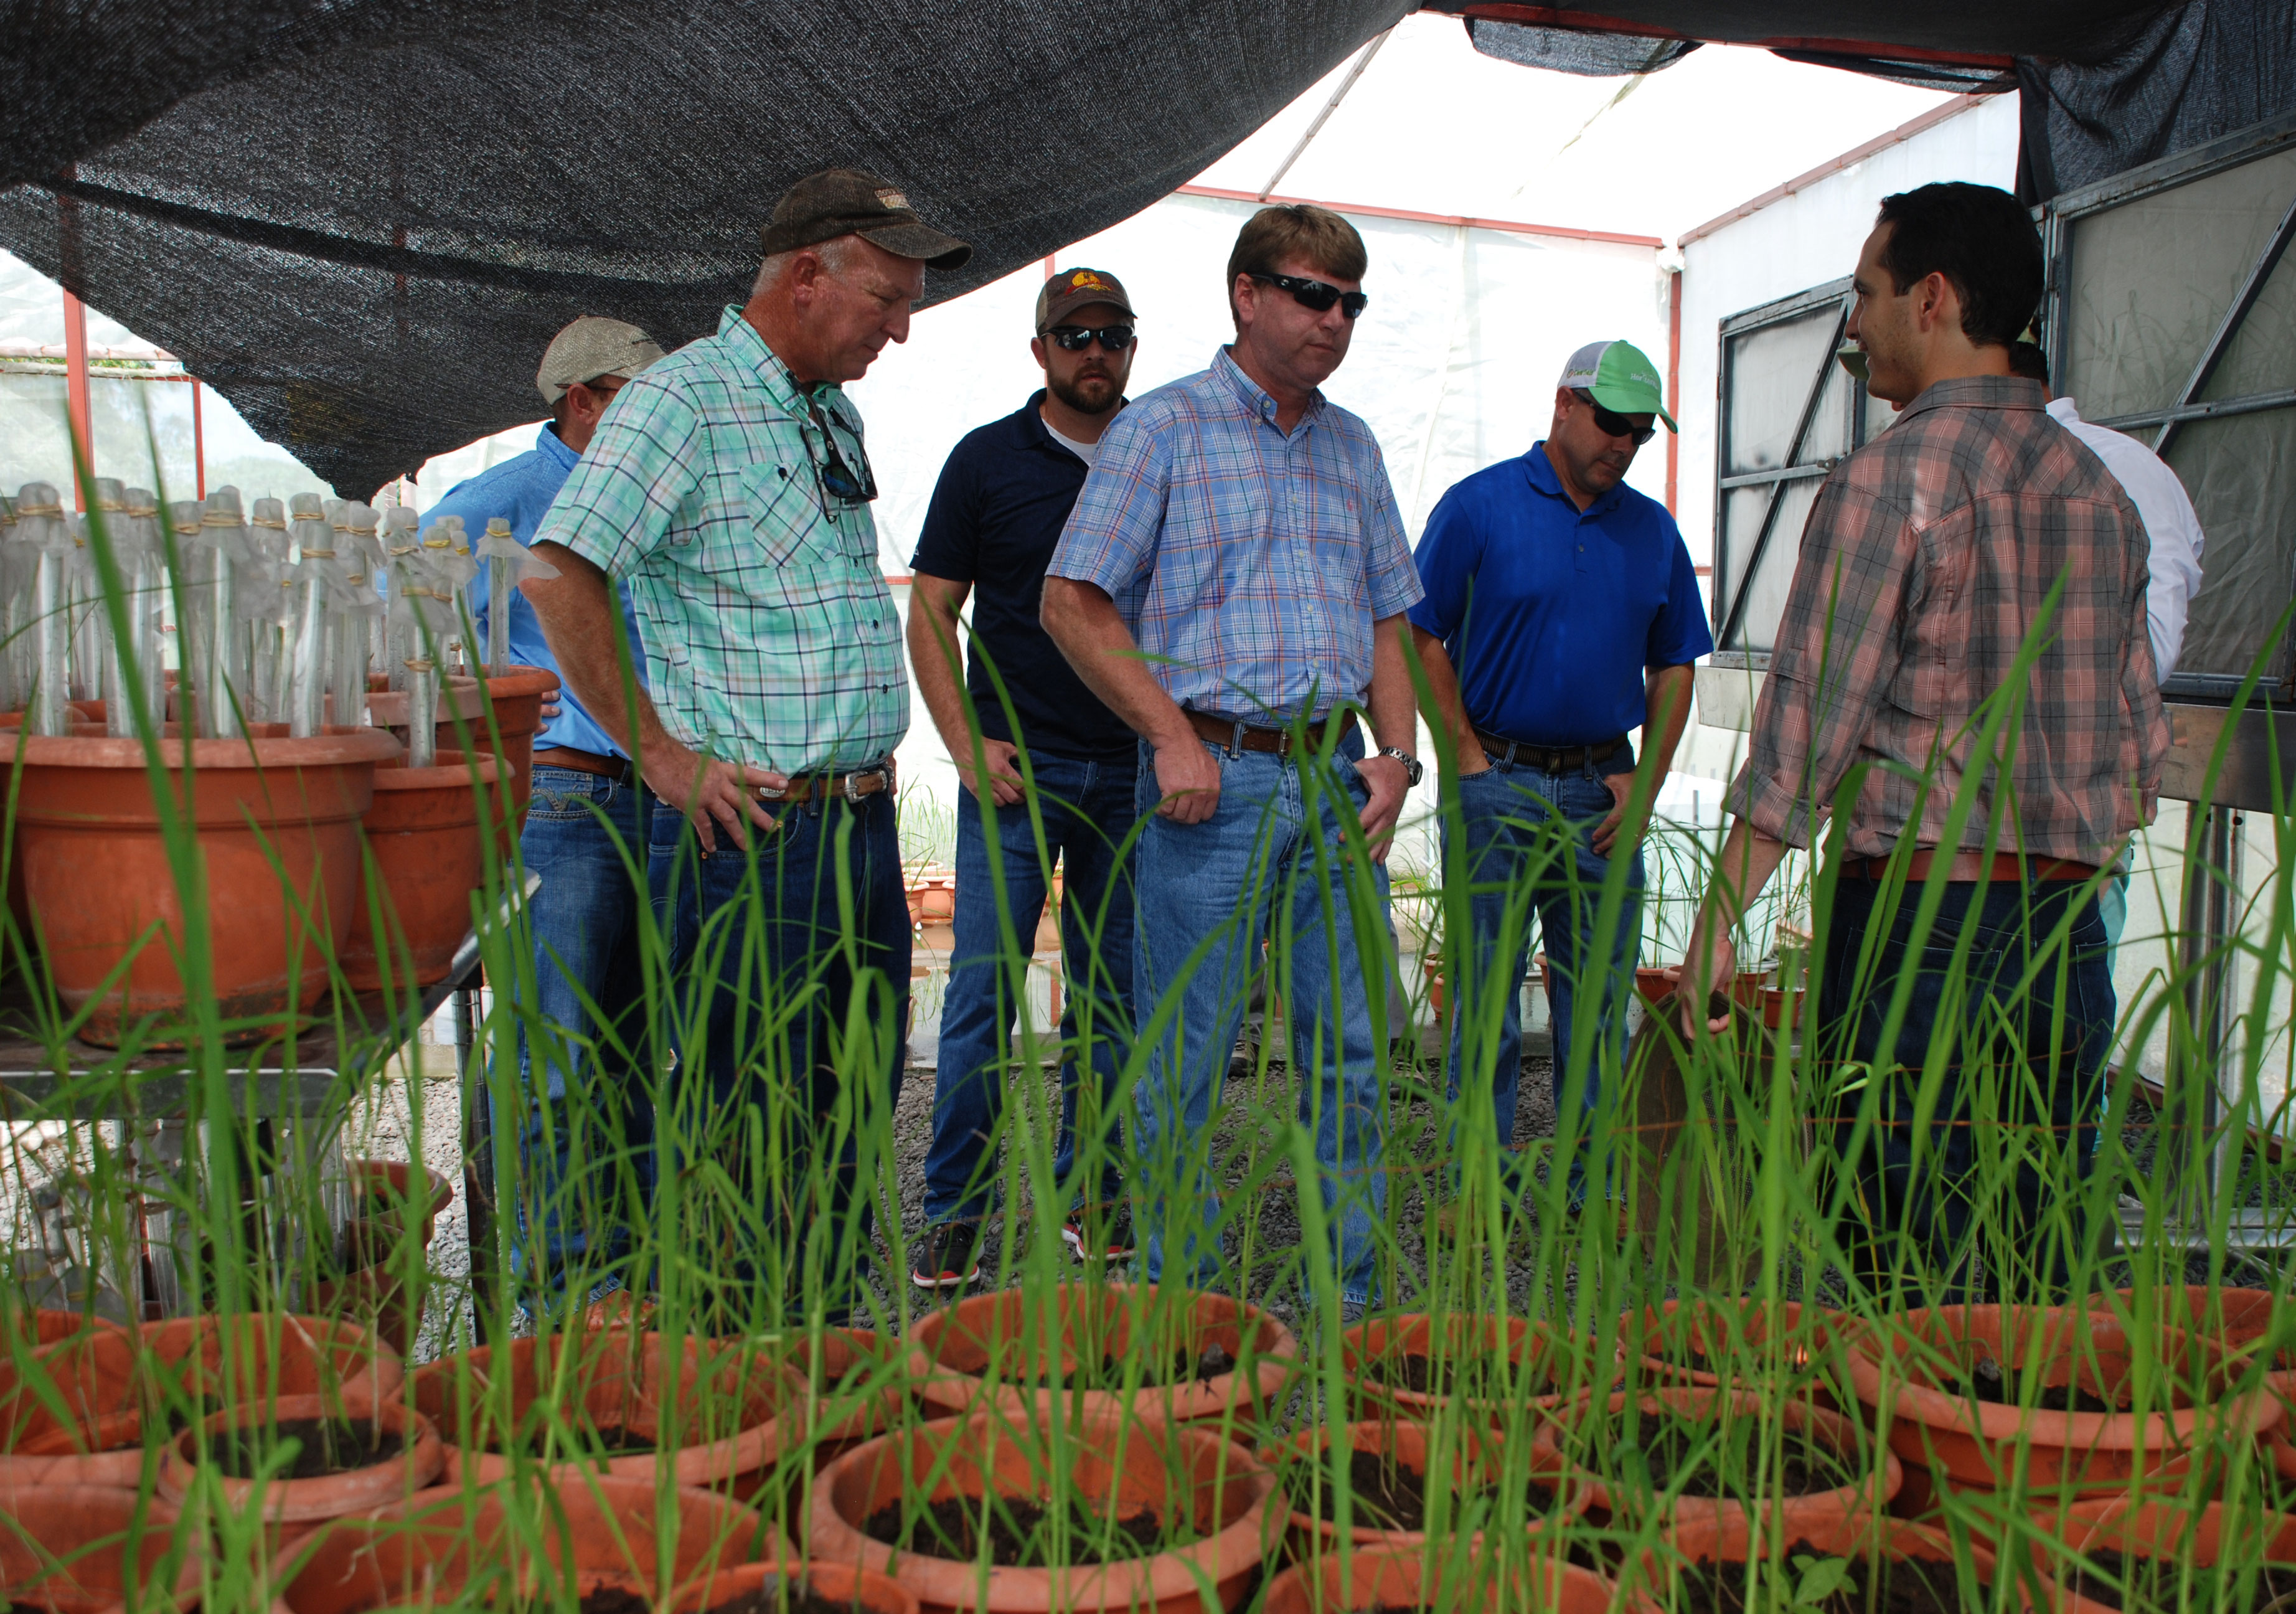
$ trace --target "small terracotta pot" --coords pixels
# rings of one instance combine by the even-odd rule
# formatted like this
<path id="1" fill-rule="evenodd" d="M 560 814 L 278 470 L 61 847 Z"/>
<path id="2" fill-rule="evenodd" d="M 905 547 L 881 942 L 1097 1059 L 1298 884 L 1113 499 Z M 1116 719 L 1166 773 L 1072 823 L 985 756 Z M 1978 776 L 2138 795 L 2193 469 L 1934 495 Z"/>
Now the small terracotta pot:
<path id="1" fill-rule="evenodd" d="M 1646 1393 L 1633 1402 L 1638 1410 L 1707 1422 L 1726 1411 L 1734 1419 L 1775 1423 L 1829 1447 L 1858 1476 L 1845 1485 L 1814 1493 L 1742 1502 L 1735 1498 L 1677 1496 L 1669 1502 L 1611 1486 L 1601 1474 L 1583 1466 L 1565 1446 L 1571 1432 L 1601 1417 L 1616 1421 L 1628 1413 L 1629 1397 L 1622 1393 L 1610 1396 L 1598 1409 L 1593 1402 L 1580 1402 L 1566 1414 L 1562 1424 L 1543 1426 L 1533 1439 L 1531 1471 L 1583 1480 L 1592 1486 L 1592 1505 L 1620 1519 L 1639 1519 L 1653 1507 L 1662 1508 L 1669 1535 L 1692 1526 L 1727 1529 L 1751 1519 L 1766 1520 L 1789 1538 L 1798 1530 L 1834 1525 L 1859 1511 L 1880 1511 L 1902 1486 L 1905 1471 L 1894 1453 L 1861 1445 L 1861 1430 L 1848 1419 L 1801 1401 L 1773 1401 L 1759 1394 L 1680 1386 Z"/>
<path id="2" fill-rule="evenodd" d="M 657 1451 L 615 1457 L 561 1459 L 545 1468 L 563 1486 L 591 1471 L 652 1482 L 666 1460 L 678 1486 L 729 1486 L 769 1470 L 802 1438 L 806 1388 L 798 1373 L 735 1347 L 644 1333 L 635 1352 L 627 1330 L 609 1330 L 513 1340 L 502 1346 L 479 1347 L 425 1365 L 414 1375 L 409 1396 L 414 1406 L 450 1437 L 445 1474 L 447 1484 L 469 1476 L 484 1484 L 510 1477 L 521 1462 L 489 1449 L 502 1429 L 526 1431 L 537 1403 L 578 1408 L 593 1428 L 620 1427 L 657 1441 Z M 663 1399 L 674 1379 L 676 1400 L 666 1407 Z M 507 1366 L 508 1384 L 496 1381 Z"/>
<path id="3" fill-rule="evenodd" d="M 341 1418 L 401 1437 L 401 1452 L 366 1467 L 312 1478 L 259 1481 L 216 1473 L 216 1482 L 234 1510 L 259 1503 L 264 1518 L 281 1523 L 306 1523 L 327 1520 L 404 1501 L 437 1479 L 444 1465 L 445 1451 L 430 1422 L 395 1401 L 352 1411 L 327 1396 L 282 1396 L 266 1405 L 258 1401 L 211 1416 L 204 1424 L 210 1439 L 240 1429 L 296 1420 Z M 160 1463 L 158 1489 L 161 1498 L 179 1506 L 191 1495 L 203 1464 L 199 1430 L 186 1429 L 175 1438 Z"/>
<path id="4" fill-rule="evenodd" d="M 783 1556 L 780 1535 L 749 1510 L 702 1491 L 676 1486 L 665 1499 L 676 1515 L 668 1585 L 658 1584 L 660 1539 L 669 1532 L 662 1495 L 652 1483 L 593 1475 L 551 1487 L 551 1495 L 516 1493 L 518 1519 L 540 1526 L 541 1541 L 527 1528 L 514 1528 L 509 1483 L 472 1487 L 441 1486 L 354 1519 L 337 1519 L 283 1550 L 275 1561 L 274 1580 L 288 1614 L 364 1614 L 364 1610 L 468 1607 L 467 1594 L 490 1589 L 505 1604 L 574 1577 L 578 1594 L 611 1584 L 668 1606 L 684 1587 L 764 1555 Z"/>
<path id="5" fill-rule="evenodd" d="M 1512 1572 L 1489 1570 L 1472 1560 L 1440 1560 L 1431 1565 L 1425 1552 L 1371 1548 L 1287 1569 L 1269 1585 L 1263 1614 L 1365 1614 L 1380 1610 L 1483 1609 L 1493 1614 L 1536 1610 L 1542 1614 L 1659 1614 L 1658 1605 L 1592 1571 L 1543 1556 Z"/>
<path id="6" fill-rule="evenodd" d="M 1414 1420 L 1428 1421 L 1454 1403 L 1492 1427 L 1502 1427 L 1528 1409 L 1546 1415 L 1593 1389 L 1608 1389 L 1619 1380 L 1616 1360 L 1600 1366 L 1584 1361 L 1585 1352 L 1568 1337 L 1540 1323 L 1496 1316 L 1406 1314 L 1367 1320 L 1343 1331 L 1341 1341 L 1341 1365 L 1349 1382 L 1349 1408 L 1358 1418 L 1388 1409 Z M 1505 1358 L 1526 1393 L 1497 1400 L 1419 1391 L 1386 1382 L 1380 1371 L 1385 1363 L 1413 1355 L 1451 1363 L 1472 1357 Z"/>
<path id="7" fill-rule="evenodd" d="M 916 1596 L 891 1577 L 851 1566 L 779 1560 L 723 1569 L 679 1593 L 671 1614 L 706 1614 L 728 1601 L 767 1586 L 777 1579 L 803 1584 L 824 1601 L 855 1610 L 857 1614 L 921 1614 Z"/>
<path id="8" fill-rule="evenodd" d="M 1676 985 L 1673 970 L 1667 968 L 1638 967 L 1636 971 L 1636 988 L 1646 1009 L 1661 1001 L 1673 994 Z"/>
<path id="9" fill-rule="evenodd" d="M 400 1250 L 415 1167 L 406 1162 L 357 1160 L 347 1163 L 354 1184 L 385 1185 L 391 1198 L 386 1208 L 355 1217 L 344 1231 L 344 1276 L 312 1284 L 307 1303 L 314 1312 L 359 1326 L 373 1326 L 383 1343 L 403 1358 L 421 1327 L 423 1307 L 422 1268 L 417 1266 L 415 1285 L 410 1293 L 406 1280 L 406 1255 Z M 444 1174 L 424 1168 L 430 1198 L 421 1206 L 417 1251 L 427 1248 L 434 1234 L 436 1218 L 451 1205 L 455 1190 Z"/>
<path id="10" fill-rule="evenodd" d="M 1212 1614 L 1199 1593 L 1209 1584 L 1223 1609 L 1234 1609 L 1276 1543 L 1281 1517 L 1270 1510 L 1275 1479 L 1238 1445 L 1204 1430 L 1147 1425 L 1129 1417 L 1086 1414 L 1059 1429 L 994 1412 L 897 1431 L 855 1447 L 824 1470 L 815 1488 L 809 1527 L 809 1559 L 890 1572 L 916 1595 L 924 1614 L 974 1609 L 1010 1611 L 1111 1608 L 1169 1614 Z M 1076 1493 L 1094 1510 L 1151 1508 L 1162 1519 L 1185 1509 L 1199 1538 L 1189 1545 L 1148 1556 L 1060 1569 L 982 1568 L 913 1550 L 902 1552 L 862 1533 L 861 1525 L 875 1511 L 902 1499 L 1039 1495 L 1054 1461 L 1070 1462 Z"/>
<path id="11" fill-rule="evenodd" d="M 453 745 L 455 719 L 482 727 L 487 703 L 476 679 L 450 674 L 441 677 L 435 709 L 435 729 L 441 745 Z M 366 704 L 372 726 L 394 730 L 404 745 L 410 726 L 411 690 L 390 688 L 386 676 L 371 674 Z"/>
<path id="12" fill-rule="evenodd" d="M 2027 1490 L 2125 1490 L 2132 1480 L 2185 1473 L 2197 1446 L 2210 1440 L 2264 1437 L 2282 1419 L 2282 1405 L 2267 1387 L 2234 1394 L 2221 1358 L 2210 1346 L 2170 1328 L 2161 1330 L 2155 1351 L 2169 1378 L 2169 1410 L 2123 1412 L 2058 1412 L 1971 1401 L 1957 1378 L 1978 1360 L 1993 1360 L 2020 1372 L 2039 1368 L 2045 1385 L 2079 1384 L 2113 1398 L 2132 1370 L 2136 1347 L 2120 1323 L 2107 1315 L 2062 1308 L 1971 1306 L 1911 1312 L 1866 1329 L 1849 1342 L 1845 1361 L 1857 1397 L 1885 1427 L 1891 1449 L 1910 1466 L 1921 1465 L 1948 1488 L 1999 1489 L 2020 1471 Z M 2196 1403 L 2188 1389 L 2193 1383 L 2226 1394 Z"/>
<path id="13" fill-rule="evenodd" d="M 398 751 L 387 733 L 358 729 L 306 739 L 157 740 L 174 811 L 192 791 L 189 818 L 204 861 L 206 918 L 196 935 L 188 930 L 140 740 L 111 737 L 56 738 L 0 733 L 0 770 L 23 761 L 15 823 L 27 900 L 44 933 L 45 957 L 65 1009 L 92 1010 L 81 1036 L 101 1046 L 117 1046 L 127 1026 L 148 1017 L 158 1021 L 152 1047 L 183 1046 L 190 1002 L 176 959 L 194 947 L 210 961 L 214 1005 L 223 1019 L 254 1021 L 232 1033 L 235 1041 L 268 1036 L 290 1010 L 315 1001 L 348 936 L 359 870 L 358 822 L 371 806 L 374 767 Z M 106 983 L 133 951 L 121 980 Z"/>
<path id="14" fill-rule="evenodd" d="M 0 1585 L 16 1607 L 52 1610 L 57 1614 L 110 1614 L 133 1604 L 142 1610 L 195 1608 L 198 1599 L 184 1591 L 199 1584 L 198 1566 L 187 1554 L 169 1565 L 178 1520 L 173 1508 L 113 1487 L 52 1484 L 0 1487 Z M 172 1603 L 168 1594 L 171 1585 L 178 1593 Z"/>
<path id="15" fill-rule="evenodd" d="M 399 759 L 377 766 L 373 803 L 362 823 L 371 862 L 365 871 L 353 918 L 340 959 L 348 986 L 359 992 L 432 985 L 446 978 L 460 941 L 472 928 L 471 896 L 485 883 L 485 846 L 481 826 L 500 771 L 493 756 L 441 750 L 435 767 L 414 770 Z M 379 950 L 375 910 L 381 910 L 385 945 Z"/>
<path id="16" fill-rule="evenodd" d="M 480 684 L 492 703 L 492 722 L 474 721 L 468 748 L 497 753 L 509 770 L 512 813 L 504 827 L 512 837 L 522 828 L 530 796 L 533 739 L 541 726 L 540 705 L 545 696 L 562 688 L 558 672 L 545 669 L 512 664 L 504 673 L 488 675 L 481 667 Z M 442 729 L 441 745 L 447 743 L 451 736 Z"/>
<path id="17" fill-rule="evenodd" d="M 1059 1285 L 1050 1292 L 1048 1320 L 1043 1299 L 1011 1288 L 974 1296 L 917 1322 L 910 1331 L 912 1369 L 922 1401 L 941 1413 L 959 1415 L 994 1406 L 1016 1420 L 1030 1411 L 1048 1415 L 1054 1404 L 1091 1413 L 1128 1412 L 1144 1422 L 1217 1427 L 1227 1434 L 1250 1433 L 1267 1409 L 1280 1404 L 1300 1370 L 1297 1343 L 1288 1330 L 1261 1309 L 1226 1297 L 1163 1285 Z M 1036 1387 L 1053 1367 L 1065 1379 L 1082 1362 L 1149 1356 L 1163 1365 L 1183 1350 L 1197 1355 L 1216 1345 L 1237 1362 L 1236 1370 L 1206 1379 L 1142 1385 L 1128 1400 L 1117 1392 Z"/>
<path id="18" fill-rule="evenodd" d="M 1745 1564 L 1751 1552 L 1769 1550 L 1783 1544 L 1791 1552 L 1804 1543 L 1818 1555 L 1857 1559 L 1878 1557 L 1892 1561 L 1919 1561 L 1951 1566 L 1957 1561 L 1953 1538 L 1943 1529 L 1859 1511 L 1834 1521 L 1813 1521 L 1755 1539 L 1743 1515 L 1683 1521 L 1675 1533 L 1672 1546 L 1679 1560 L 1694 1564 Z M 1973 1542 L 1965 1548 L 1966 1561 L 1981 1584 L 1991 1585 L 2000 1569 L 1993 1552 Z M 1644 1553 L 1642 1560 L 1643 1585 L 1655 1593 L 1666 1586 L 1666 1566 L 1657 1554 Z M 2021 1595 L 2021 1606 L 2031 1606 Z"/>
<path id="19" fill-rule="evenodd" d="M 1295 1541 L 1308 1542 L 1318 1554 L 1335 1550 L 1341 1538 L 1337 1522 L 1300 1509 L 1284 1483 L 1297 1467 L 1309 1464 L 1328 1468 L 1330 1448 L 1336 1434 L 1344 1434 L 1349 1452 L 1377 1452 L 1386 1460 L 1424 1477 L 1430 1462 L 1430 1430 L 1425 1424 L 1402 1420 L 1372 1420 L 1333 1428 L 1321 1425 L 1299 1430 L 1279 1445 L 1261 1450 L 1260 1460 L 1278 1478 L 1275 1505 L 1286 1509 Z M 1485 1439 L 1463 1428 L 1456 1433 L 1448 1487 L 1458 1495 L 1498 1482 L 1500 1460 Z M 1558 1485 L 1555 1510 L 1546 1517 L 1529 1519 L 1524 1528 L 1529 1536 L 1562 1532 L 1584 1513 L 1593 1499 L 1591 1490 L 1583 1484 Z M 1347 1539 L 1355 1546 L 1425 1552 L 1429 1533 L 1351 1523 Z M 1471 1550 L 1479 1550 L 1487 1532 L 1478 1530 L 1470 1536 Z M 1456 1539 L 1456 1526 L 1443 1539 Z"/>

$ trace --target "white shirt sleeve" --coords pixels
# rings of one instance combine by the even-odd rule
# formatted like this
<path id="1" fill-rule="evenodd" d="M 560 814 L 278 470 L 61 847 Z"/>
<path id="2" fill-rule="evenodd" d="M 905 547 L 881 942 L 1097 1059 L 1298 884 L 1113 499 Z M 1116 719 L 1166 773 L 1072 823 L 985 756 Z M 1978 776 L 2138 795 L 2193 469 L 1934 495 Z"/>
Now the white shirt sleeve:
<path id="1" fill-rule="evenodd" d="M 2173 471 L 2146 445 L 2126 434 L 2081 420 L 2069 398 L 2052 401 L 2048 411 L 2094 451 L 2126 491 L 2144 523 L 2150 545 L 2148 618 L 2159 679 L 2165 681 L 2174 671 L 2180 658 L 2191 598 L 2200 587 L 2204 536 L 2189 497 Z"/>

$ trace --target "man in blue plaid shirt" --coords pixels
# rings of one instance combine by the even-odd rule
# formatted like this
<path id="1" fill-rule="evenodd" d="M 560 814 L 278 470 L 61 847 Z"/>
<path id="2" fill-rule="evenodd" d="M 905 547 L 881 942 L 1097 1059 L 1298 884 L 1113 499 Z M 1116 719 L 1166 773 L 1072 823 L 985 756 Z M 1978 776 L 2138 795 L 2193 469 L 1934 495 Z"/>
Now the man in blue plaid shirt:
<path id="1" fill-rule="evenodd" d="M 1382 1077 L 1394 1004 L 1384 945 L 1362 957 L 1362 938 L 1387 935 L 1385 854 L 1404 799 L 1419 775 L 1404 614 L 1423 595 L 1378 446 L 1366 425 L 1317 391 L 1342 360 L 1364 307 L 1367 252 L 1353 226 L 1324 209 L 1265 208 L 1241 231 L 1227 269 L 1236 338 L 1205 371 L 1147 394 L 1111 424 L 1049 569 L 1041 603 L 1044 624 L 1089 687 L 1141 737 L 1134 983 L 1143 1032 L 1177 997 L 1134 1095 L 1148 1279 L 1207 1282 L 1218 1271 L 1220 1210 L 1210 1176 L 1211 1113 L 1267 937 L 1271 983 L 1290 1023 L 1302 1123 L 1313 1128 L 1335 1249 L 1308 1253 L 1311 1282 L 1334 1260 L 1341 1315 L 1358 1317 L 1376 1294 L 1373 1226 L 1383 1203 Z M 1357 913 L 1350 893 L 1375 894 L 1376 919 Z M 1378 749 L 1366 746 L 1357 713 L 1367 715 Z"/>
<path id="2" fill-rule="evenodd" d="M 922 224 L 897 188 L 852 169 L 803 179 L 781 199 L 763 233 L 764 261 L 747 305 L 727 309 L 718 335 L 691 343 L 623 389 L 541 526 L 536 544 L 562 575 L 527 588 L 569 683 L 639 768 L 659 803 L 651 820 L 648 878 L 680 981 L 675 1026 L 678 1066 L 708 1082 L 678 1092 L 676 1127 L 705 1138 L 729 1168 L 731 1199 L 688 1205 L 689 1234 L 732 1242 L 739 1268 L 780 1294 L 726 1297 L 733 1323 L 758 1324 L 800 1296 L 800 1264 L 834 1274 L 826 1309 L 841 1314 L 871 1219 L 856 1144 L 886 1136 L 900 1080 L 911 936 L 898 860 L 892 755 L 909 722 L 900 621 L 882 575 L 869 503 L 876 495 L 856 413 L 839 385 L 861 377 L 888 342 L 903 342 L 928 268 L 957 268 L 971 249 Z M 608 579 L 627 583 L 648 658 L 644 688 L 620 676 L 627 646 Z M 754 1180 L 752 1115 L 776 1158 Z M 847 1034 L 848 1006 L 859 992 L 866 1008 Z"/>

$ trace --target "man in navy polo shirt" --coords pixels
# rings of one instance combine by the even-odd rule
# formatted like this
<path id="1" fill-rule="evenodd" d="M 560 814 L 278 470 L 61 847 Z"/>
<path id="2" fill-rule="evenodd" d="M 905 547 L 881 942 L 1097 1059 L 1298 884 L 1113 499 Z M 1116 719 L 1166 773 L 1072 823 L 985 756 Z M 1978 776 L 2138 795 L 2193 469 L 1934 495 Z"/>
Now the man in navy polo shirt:
<path id="1" fill-rule="evenodd" d="M 1411 613 L 1414 642 L 1458 758 L 1457 812 L 1444 815 L 1447 867 L 1468 877 L 1471 935 L 1447 949 L 1456 993 L 1447 1063 L 1449 1099 L 1457 1103 L 1467 1075 L 1489 1083 L 1498 1145 L 1512 1143 L 1520 1066 L 1520 992 L 1529 946 L 1528 909 L 1536 907 L 1548 959 L 1558 1113 L 1572 1086 L 1582 1091 L 1581 1125 L 1562 1124 L 1562 1141 L 1585 1141 L 1605 1083 L 1622 1067 L 1644 876 L 1639 825 L 1625 821 L 1636 758 L 1627 731 L 1655 726 L 1661 778 L 1687 721 L 1693 660 L 1713 648 L 1691 560 L 1672 516 L 1621 480 L 1665 415 L 1655 366 L 1628 342 L 1593 342 L 1573 353 L 1558 383 L 1550 435 L 1523 456 L 1482 470 L 1452 487 L 1431 515 L 1415 555 L 1426 597 Z M 1584 1195 L 1583 1164 L 1572 1149 L 1571 1200 Z M 1487 1004 L 1499 998 L 1496 1042 L 1488 1041 Z M 1605 904 L 1605 886 L 1620 858 L 1628 868 Z"/>
<path id="2" fill-rule="evenodd" d="M 1137 743 L 1130 729 L 1090 692 L 1038 622 L 1045 571 L 1122 395 L 1134 354 L 1133 310 L 1115 276 L 1077 268 L 1052 276 L 1038 296 L 1032 351 L 1047 382 L 1017 413 L 972 432 L 951 452 L 935 491 L 914 559 L 908 644 L 920 692 L 961 775 L 952 966 L 944 1006 L 924 1208 L 927 1228 L 913 1259 L 913 1283 L 929 1291 L 962 1287 L 977 1276 L 980 1224 L 991 1206 L 982 1165 L 991 1173 L 1014 1014 L 1015 962 L 1029 954 L 1054 859 L 1063 866 L 1061 928 L 1068 992 L 1062 1021 L 1062 1120 L 1054 1167 L 1071 1200 L 1062 1235 L 1081 1258 L 1114 1261 L 1130 1255 L 1130 1223 L 1117 1163 L 1116 1084 L 1129 1030 L 1135 898 L 1116 856 L 1132 821 Z M 957 674 L 958 611 L 974 593 L 969 668 L 961 690 Z M 1077 1048 L 1087 1043 L 1099 1091 L 1079 1119 Z M 1073 1182 L 1080 1131 L 1098 1169 Z"/>

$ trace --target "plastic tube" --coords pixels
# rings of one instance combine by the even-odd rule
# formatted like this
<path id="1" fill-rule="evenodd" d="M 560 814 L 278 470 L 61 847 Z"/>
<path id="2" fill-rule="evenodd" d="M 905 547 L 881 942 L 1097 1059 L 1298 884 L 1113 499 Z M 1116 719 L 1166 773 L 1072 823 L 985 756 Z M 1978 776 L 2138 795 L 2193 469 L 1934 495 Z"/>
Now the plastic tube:
<path id="1" fill-rule="evenodd" d="M 161 721 L 163 685 L 159 664 L 159 564 L 156 498 L 147 489 L 127 489 L 119 518 L 111 530 L 115 553 L 125 581 L 128 638 L 123 641 L 116 637 L 106 660 L 103 694 L 107 733 L 117 737 L 134 737 L 136 733 L 135 691 L 140 687 L 145 711 L 152 722 Z"/>
<path id="2" fill-rule="evenodd" d="M 48 483 L 25 483 L 18 505 L 19 541 L 33 555 L 27 623 L 32 646 L 30 684 L 25 707 L 24 729 L 34 735 L 62 736 L 70 733 L 67 623 L 63 613 L 65 574 L 70 543 L 56 490 Z"/>
<path id="3" fill-rule="evenodd" d="M 236 564 L 246 548 L 238 490 L 228 485 L 209 495 L 204 505 L 197 547 L 191 551 L 191 574 L 187 589 L 203 600 L 204 641 L 198 646 L 193 683 L 198 733 L 204 737 L 234 737 L 245 733 L 242 701 L 247 680 L 240 652 L 243 634 L 236 605 Z"/>
<path id="4" fill-rule="evenodd" d="M 20 584 L 18 575 L 20 562 L 15 499 L 0 494 L 0 710 L 16 710 L 20 704 L 20 679 L 17 675 L 17 649 Z"/>
<path id="5" fill-rule="evenodd" d="M 332 537 L 316 494 L 298 494 L 292 499 L 298 557 L 290 590 L 291 614 L 285 703 L 291 737 L 312 737 L 324 729 L 330 591 L 335 570 Z"/>

